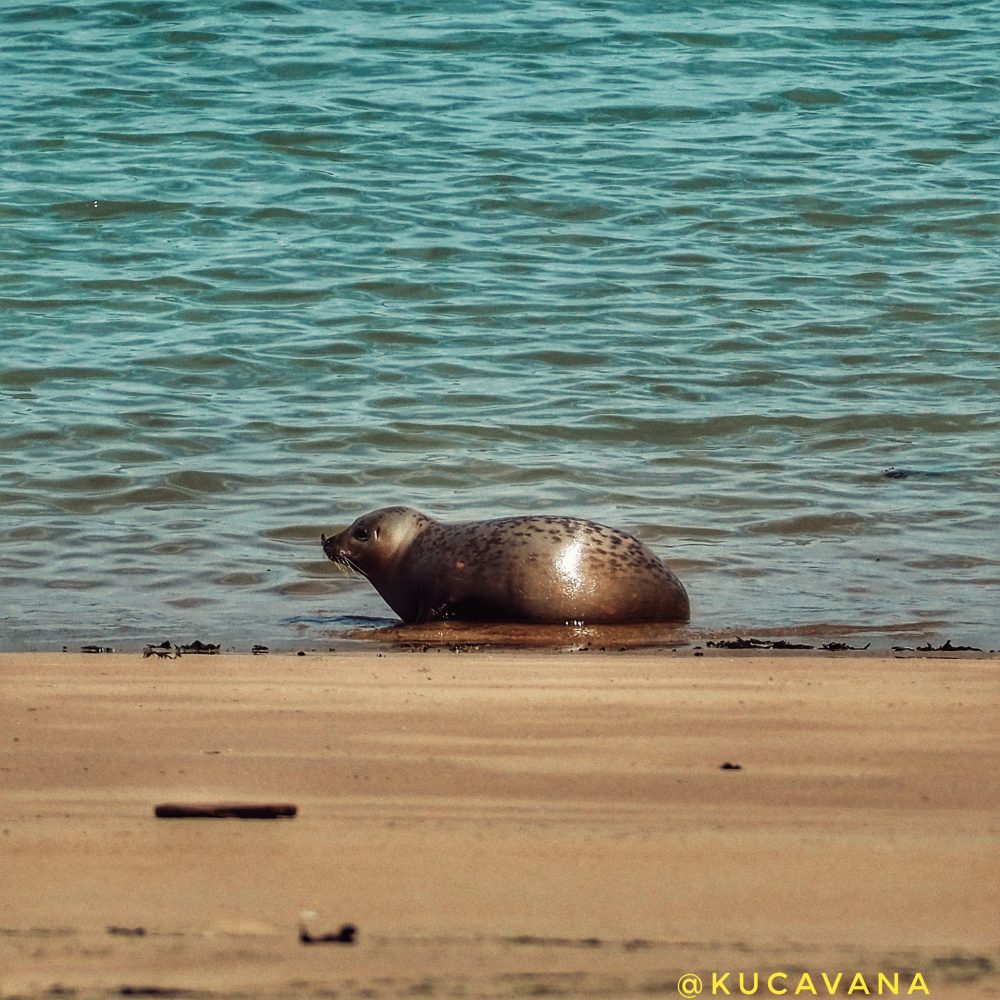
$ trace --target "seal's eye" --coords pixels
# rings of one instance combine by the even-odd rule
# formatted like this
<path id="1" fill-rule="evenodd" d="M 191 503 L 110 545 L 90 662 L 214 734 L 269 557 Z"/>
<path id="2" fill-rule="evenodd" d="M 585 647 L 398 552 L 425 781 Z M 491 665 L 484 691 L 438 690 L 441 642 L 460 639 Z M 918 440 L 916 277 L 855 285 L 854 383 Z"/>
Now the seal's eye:
<path id="1" fill-rule="evenodd" d="M 363 541 L 368 541 L 370 533 L 368 528 L 360 527 L 353 532 L 353 536 L 356 540 Z"/>

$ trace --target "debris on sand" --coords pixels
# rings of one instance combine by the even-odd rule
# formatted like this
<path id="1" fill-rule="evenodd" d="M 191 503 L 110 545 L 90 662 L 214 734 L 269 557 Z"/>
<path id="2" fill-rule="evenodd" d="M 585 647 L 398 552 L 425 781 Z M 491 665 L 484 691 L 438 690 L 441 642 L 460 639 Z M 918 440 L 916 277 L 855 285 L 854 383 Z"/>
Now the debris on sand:
<path id="1" fill-rule="evenodd" d="M 731 640 L 707 641 L 706 645 L 711 648 L 740 649 L 789 650 L 813 649 L 813 645 L 793 643 L 783 640 L 756 639 L 752 638 L 746 639 L 738 636 Z"/>
<path id="2" fill-rule="evenodd" d="M 274 819 L 297 816 L 297 805 L 289 803 L 163 803 L 155 806 L 154 813 L 157 818 L 186 818 L 207 819 L 228 818 L 251 819 Z"/>
<path id="3" fill-rule="evenodd" d="M 143 658 L 154 656 L 167 659 L 174 659 L 181 656 L 180 648 L 173 645 L 170 640 L 165 640 L 161 643 L 156 645 L 152 644 L 148 644 L 144 647 L 143 654 Z"/>
<path id="4" fill-rule="evenodd" d="M 216 643 L 204 643 L 199 640 L 195 640 L 191 643 L 180 646 L 180 652 L 187 654 L 206 654 L 211 655 L 220 653 L 220 645 Z"/>
<path id="5" fill-rule="evenodd" d="M 338 931 L 317 935 L 312 934 L 304 925 L 300 926 L 299 933 L 299 940 L 303 945 L 320 944 L 351 944 L 355 943 L 358 928 L 352 924 L 348 923 L 342 925 Z"/>
<path id="6" fill-rule="evenodd" d="M 983 652 L 982 648 L 965 645 L 953 645 L 949 638 L 943 645 L 936 647 L 929 642 L 925 645 L 916 647 L 895 646 L 891 647 L 893 652 L 915 651 L 922 652 Z"/>

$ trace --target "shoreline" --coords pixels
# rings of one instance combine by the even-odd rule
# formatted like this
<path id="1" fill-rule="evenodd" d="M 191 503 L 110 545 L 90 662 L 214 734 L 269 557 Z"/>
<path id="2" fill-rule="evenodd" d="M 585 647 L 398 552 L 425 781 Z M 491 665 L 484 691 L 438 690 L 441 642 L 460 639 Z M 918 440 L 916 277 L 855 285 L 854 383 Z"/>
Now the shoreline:
<path id="1" fill-rule="evenodd" d="M 681 975 L 747 971 L 840 972 L 870 976 L 894 970 L 923 975 L 932 997 L 992 997 L 1000 986 L 1000 903 L 990 891 L 1000 871 L 1000 658 L 754 651 L 586 653 L 367 649 L 333 653 L 144 657 L 139 653 L 0 653 L 0 844 L 0 882 L 5 886 L 0 997 L 156 995 L 240 997 L 675 996 Z M 154 805 L 174 801 L 295 802 L 298 816 L 270 821 L 156 819 Z M 359 928 L 354 944 L 302 945 L 300 927 L 319 937 L 349 923 Z"/>
<path id="2" fill-rule="evenodd" d="M 778 628 L 754 626 L 707 629 L 686 624 L 656 623 L 632 623 L 620 625 L 481 623 L 447 621 L 422 624 L 383 623 L 332 630 L 323 636 L 304 635 L 296 639 L 286 637 L 266 643 L 247 639 L 234 641 L 209 635 L 208 639 L 173 636 L 154 640 L 132 636 L 83 642 L 51 640 L 32 647 L 0 649 L 0 654 L 34 653 L 52 655 L 62 652 L 127 653 L 154 649 L 164 644 L 187 653 L 213 652 L 239 655 L 260 652 L 320 654 L 371 650 L 401 652 L 440 650 L 476 652 L 591 653 L 631 652 L 652 654 L 773 651 L 879 655 L 916 654 L 991 655 L 1000 653 L 1000 639 L 964 641 L 961 628 L 947 629 L 944 622 L 909 622 L 875 626 L 840 623 L 794 625 Z"/>

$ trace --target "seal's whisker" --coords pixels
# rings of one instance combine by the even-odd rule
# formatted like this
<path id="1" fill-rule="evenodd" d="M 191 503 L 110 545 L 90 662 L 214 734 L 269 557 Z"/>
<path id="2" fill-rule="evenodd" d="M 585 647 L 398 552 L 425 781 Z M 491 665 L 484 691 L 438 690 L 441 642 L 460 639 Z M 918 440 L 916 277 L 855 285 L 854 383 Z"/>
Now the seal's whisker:
<path id="1" fill-rule="evenodd" d="M 343 575 L 356 575 L 364 577 L 365 575 L 358 565 L 346 554 L 340 553 L 332 560 Z"/>

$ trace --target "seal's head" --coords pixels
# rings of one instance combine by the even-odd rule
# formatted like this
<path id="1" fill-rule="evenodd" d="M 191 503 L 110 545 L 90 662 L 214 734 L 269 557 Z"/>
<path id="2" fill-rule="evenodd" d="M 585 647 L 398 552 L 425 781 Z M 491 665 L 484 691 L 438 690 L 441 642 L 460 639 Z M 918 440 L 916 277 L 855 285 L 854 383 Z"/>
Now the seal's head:
<path id="1" fill-rule="evenodd" d="M 413 620 L 420 612 L 422 596 L 418 588 L 414 587 L 406 570 L 406 561 L 412 545 L 434 521 L 419 511 L 409 507 L 395 506 L 380 509 L 361 516 L 346 529 L 331 537 L 321 536 L 323 549 L 329 559 L 366 577 L 394 611 L 406 621 Z"/>
<path id="2" fill-rule="evenodd" d="M 395 506 L 380 509 L 361 516 L 342 532 L 329 537 L 321 535 L 322 546 L 329 559 L 370 579 L 378 579 L 404 556 L 412 543 L 424 528 L 431 523 L 431 519 L 414 508 Z"/>

